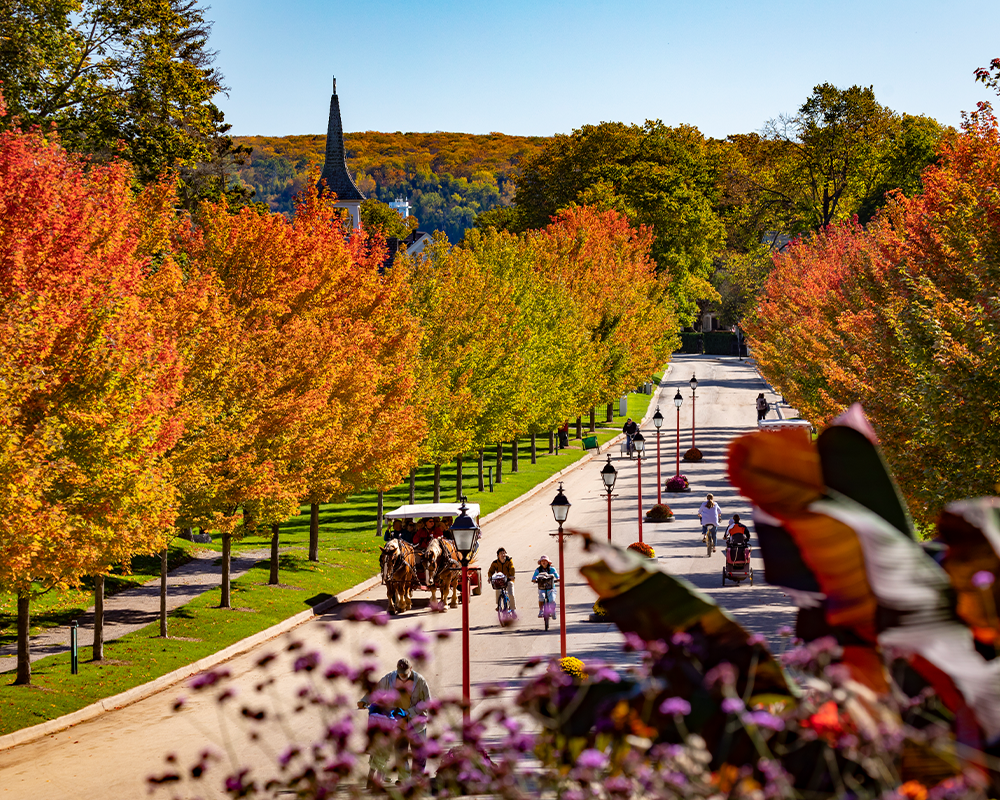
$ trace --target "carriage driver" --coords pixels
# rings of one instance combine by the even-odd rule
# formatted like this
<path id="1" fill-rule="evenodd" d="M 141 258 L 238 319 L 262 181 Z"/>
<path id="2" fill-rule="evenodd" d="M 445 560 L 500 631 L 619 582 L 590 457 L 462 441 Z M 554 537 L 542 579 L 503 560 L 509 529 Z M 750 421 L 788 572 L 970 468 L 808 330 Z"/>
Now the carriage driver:
<path id="1" fill-rule="evenodd" d="M 504 574 L 508 578 L 507 591 L 511 611 L 516 611 L 516 606 L 514 592 L 515 569 L 512 561 L 507 554 L 505 549 L 502 547 L 497 550 L 497 557 L 491 564 L 488 571 L 487 581 L 491 580 L 493 575 L 499 572 Z M 497 607 L 499 610 L 500 598 L 500 590 L 495 590 Z"/>

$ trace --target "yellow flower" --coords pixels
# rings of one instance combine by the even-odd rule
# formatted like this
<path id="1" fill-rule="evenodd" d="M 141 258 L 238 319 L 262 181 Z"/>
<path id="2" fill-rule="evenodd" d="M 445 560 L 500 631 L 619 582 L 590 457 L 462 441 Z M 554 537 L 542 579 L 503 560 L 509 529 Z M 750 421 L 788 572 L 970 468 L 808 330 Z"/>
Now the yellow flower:
<path id="1" fill-rule="evenodd" d="M 584 664 L 580 659 L 570 656 L 559 659 L 559 666 L 562 671 L 570 676 L 579 680 L 586 680 L 588 676 L 585 671 Z"/>

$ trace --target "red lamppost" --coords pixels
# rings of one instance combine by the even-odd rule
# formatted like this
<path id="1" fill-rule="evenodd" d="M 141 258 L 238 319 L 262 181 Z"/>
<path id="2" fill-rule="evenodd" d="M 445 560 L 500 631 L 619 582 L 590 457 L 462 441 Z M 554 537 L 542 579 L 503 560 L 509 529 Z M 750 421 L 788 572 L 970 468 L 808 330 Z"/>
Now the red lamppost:
<path id="1" fill-rule="evenodd" d="M 608 505 L 608 542 L 611 543 L 611 526 L 612 522 L 611 511 L 611 505 L 612 493 L 617 477 L 617 471 L 611 462 L 610 453 L 607 457 L 607 462 L 601 471 L 601 476 L 606 488 Z"/>
<path id="2" fill-rule="evenodd" d="M 462 574 L 462 656 L 463 678 L 463 713 L 466 720 L 470 718 L 471 704 L 470 662 L 469 641 L 470 633 L 469 610 L 470 596 L 468 578 L 469 557 L 474 548 L 479 529 L 474 519 L 468 516 L 464 495 L 459 515 L 454 521 L 450 529 L 461 558 Z"/>
<path id="3" fill-rule="evenodd" d="M 560 612 L 560 639 L 561 657 L 566 658 L 566 630 L 565 607 L 565 588 L 566 578 L 564 569 L 563 524 L 567 518 L 571 504 L 564 494 L 562 482 L 560 482 L 557 494 L 550 505 L 554 518 L 558 525 L 559 588 L 560 596 L 559 600 Z"/>
<path id="4" fill-rule="evenodd" d="M 643 532 L 642 523 L 643 519 L 642 498 L 641 473 L 641 463 L 644 452 L 644 437 L 639 430 L 633 438 L 633 446 L 636 451 L 637 457 L 638 483 L 638 526 L 639 542 L 643 543 Z"/>
<path id="5" fill-rule="evenodd" d="M 657 439 L 657 503 L 662 505 L 662 501 L 661 488 L 662 490 L 660 447 L 660 430 L 664 420 L 663 416 L 658 406 L 652 420 L 656 429 Z"/>
<path id="6" fill-rule="evenodd" d="M 698 383 L 696 376 L 693 374 L 691 379 L 689 382 L 692 392 L 692 449 L 695 449 L 695 430 L 696 432 L 695 423 L 695 393 Z"/>
<path id="7" fill-rule="evenodd" d="M 677 419 L 676 428 L 677 432 L 676 465 L 676 470 L 675 475 L 679 475 L 679 435 L 680 413 L 680 409 L 683 402 L 683 398 L 678 389 L 673 399 L 675 405 L 677 409 Z"/>

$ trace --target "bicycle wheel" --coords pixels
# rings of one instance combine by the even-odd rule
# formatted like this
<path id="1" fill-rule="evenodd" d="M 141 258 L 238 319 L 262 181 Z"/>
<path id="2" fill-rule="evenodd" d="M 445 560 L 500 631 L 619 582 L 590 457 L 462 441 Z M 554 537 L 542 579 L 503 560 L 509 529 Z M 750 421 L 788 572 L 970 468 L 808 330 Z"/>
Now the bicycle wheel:
<path id="1" fill-rule="evenodd" d="M 509 603 L 506 590 L 507 589 L 501 590 L 497 611 L 498 615 L 498 619 L 501 626 L 505 625 L 507 621 L 507 616 L 509 608 Z"/>
<path id="2" fill-rule="evenodd" d="M 550 618 L 549 614 L 547 612 L 543 612 L 544 614 L 544 624 L 545 630 L 549 630 L 549 626 Z"/>

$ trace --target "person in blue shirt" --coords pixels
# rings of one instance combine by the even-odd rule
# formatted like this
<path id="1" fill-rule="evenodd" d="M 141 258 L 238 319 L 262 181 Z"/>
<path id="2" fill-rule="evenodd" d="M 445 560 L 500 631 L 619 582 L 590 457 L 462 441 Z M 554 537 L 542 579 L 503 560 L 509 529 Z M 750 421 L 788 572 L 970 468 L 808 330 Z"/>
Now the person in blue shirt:
<path id="1" fill-rule="evenodd" d="M 532 582 L 538 583 L 539 575 L 551 575 L 553 579 L 552 587 L 559 578 L 558 572 L 552 566 L 546 555 L 542 555 L 538 561 L 539 565 L 533 573 Z M 554 588 L 551 587 L 546 590 L 539 589 L 538 594 L 539 612 L 538 617 L 543 617 L 543 607 L 546 602 L 554 605 L 555 601 L 554 596 Z"/>

